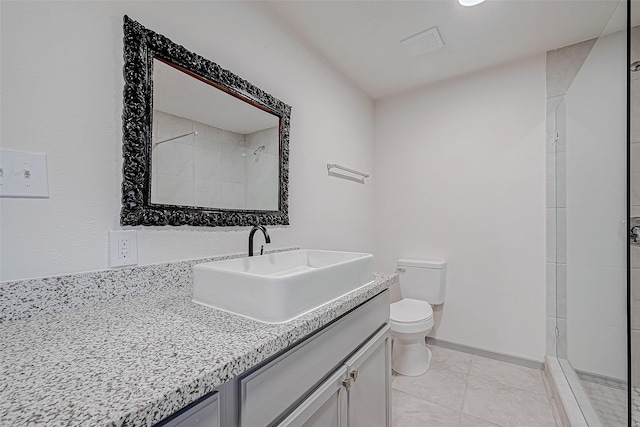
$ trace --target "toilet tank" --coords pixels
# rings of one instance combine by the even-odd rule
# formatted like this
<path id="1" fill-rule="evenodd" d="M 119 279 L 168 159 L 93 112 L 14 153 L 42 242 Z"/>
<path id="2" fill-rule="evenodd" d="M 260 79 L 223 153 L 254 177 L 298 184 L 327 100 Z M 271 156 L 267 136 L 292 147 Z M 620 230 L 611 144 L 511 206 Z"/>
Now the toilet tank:
<path id="1" fill-rule="evenodd" d="M 397 263 L 397 267 L 400 277 L 400 284 L 401 294 L 403 298 L 411 298 L 426 301 L 433 305 L 444 303 L 445 296 L 446 274 L 446 262 L 441 260 L 398 259 Z"/>

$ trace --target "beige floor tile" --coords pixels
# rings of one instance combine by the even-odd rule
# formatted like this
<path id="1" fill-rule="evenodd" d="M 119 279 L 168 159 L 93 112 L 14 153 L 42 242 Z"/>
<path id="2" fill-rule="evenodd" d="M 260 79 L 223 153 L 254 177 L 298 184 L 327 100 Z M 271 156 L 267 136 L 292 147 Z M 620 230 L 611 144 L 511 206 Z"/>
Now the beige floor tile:
<path id="1" fill-rule="evenodd" d="M 517 365 L 474 355 L 472 357 L 469 375 L 475 376 L 532 392 L 546 394 L 543 378 L 543 372 L 540 370 Z"/>
<path id="2" fill-rule="evenodd" d="M 487 421 L 474 417 L 466 415 L 462 415 L 461 420 L 460 427 L 501 427 L 496 424 Z"/>
<path id="3" fill-rule="evenodd" d="M 439 369 L 432 367 L 423 375 L 416 377 L 412 377 L 399 375 L 394 378 L 392 385 L 393 388 L 419 398 L 448 408 L 457 411 L 461 411 L 466 385 L 466 375 L 461 373 L 445 369 Z"/>
<path id="4" fill-rule="evenodd" d="M 431 369 L 446 369 L 466 374 L 468 374 L 471 363 L 471 356 L 470 354 L 441 347 L 429 345 L 426 346 L 432 351 Z"/>
<path id="5" fill-rule="evenodd" d="M 470 375 L 468 379 L 463 408 L 463 414 L 473 416 L 506 427 L 552 427 L 556 426 L 549 402 L 544 394 L 531 392 L 475 376 Z"/>
<path id="6" fill-rule="evenodd" d="M 448 427 L 459 427 L 460 419 L 460 413 L 433 403 L 428 402 L 397 390 L 393 390 L 392 395 L 392 427 L 423 427 L 427 426 Z"/>

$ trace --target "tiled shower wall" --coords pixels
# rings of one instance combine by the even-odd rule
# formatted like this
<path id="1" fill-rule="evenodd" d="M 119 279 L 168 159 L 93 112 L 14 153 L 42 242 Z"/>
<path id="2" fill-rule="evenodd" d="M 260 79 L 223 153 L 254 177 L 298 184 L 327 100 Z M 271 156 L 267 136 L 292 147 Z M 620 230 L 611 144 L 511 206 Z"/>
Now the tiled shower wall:
<path id="1" fill-rule="evenodd" d="M 173 115 L 155 109 L 154 114 L 151 199 L 155 203 L 235 209 L 255 209 L 278 210 L 278 179 L 279 173 L 278 164 L 278 127 L 271 128 L 245 135 L 228 131 Z M 197 135 L 191 135 L 165 142 L 160 142 L 181 135 L 189 134 L 196 131 Z M 264 149 L 256 150 L 264 145 Z"/>
<path id="2" fill-rule="evenodd" d="M 546 169 L 547 189 L 546 193 L 547 261 L 546 271 L 547 291 L 547 342 L 546 351 L 548 355 L 567 359 L 567 257 L 566 220 L 567 216 L 566 201 L 566 110 L 565 95 L 597 40 L 593 39 L 584 42 L 547 52 L 546 77 L 547 86 L 546 143 L 547 154 Z"/>

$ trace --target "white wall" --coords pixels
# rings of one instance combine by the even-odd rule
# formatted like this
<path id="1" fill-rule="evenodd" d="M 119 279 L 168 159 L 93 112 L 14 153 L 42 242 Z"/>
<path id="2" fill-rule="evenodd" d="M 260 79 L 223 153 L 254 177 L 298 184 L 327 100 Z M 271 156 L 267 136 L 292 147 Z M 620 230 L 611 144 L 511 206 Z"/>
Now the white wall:
<path id="1" fill-rule="evenodd" d="M 627 188 L 626 161 L 626 33 L 620 32 L 598 39 L 566 94 L 566 179 L 567 203 L 566 214 L 559 208 L 558 217 L 567 216 L 565 221 L 558 220 L 558 236 L 566 234 L 567 292 L 567 340 L 568 358 L 575 369 L 626 380 L 627 340 L 627 268 L 626 261 L 627 239 L 625 222 L 627 214 L 626 201 Z"/>
<path id="2" fill-rule="evenodd" d="M 403 257 L 445 259 L 448 263 L 447 296 L 441 311 L 436 313 L 436 327 L 430 336 L 451 342 L 542 361 L 545 350 L 545 56 L 539 56 L 442 83 L 411 93 L 377 103 L 375 113 L 376 132 L 375 161 L 376 191 L 375 228 L 377 269 L 386 271 L 395 269 L 395 259 Z"/>
<path id="3" fill-rule="evenodd" d="M 127 14 L 149 28 L 220 64 L 292 106 L 290 169 L 290 227 L 271 227 L 272 247 L 299 246 L 372 252 L 374 237 L 372 233 L 373 179 L 364 186 L 327 176 L 326 161 L 337 162 L 369 172 L 373 165 L 373 104 L 282 27 L 264 4 L 229 2 L 1 2 L 1 95 L 2 109 L 0 143 L 3 148 L 48 153 L 50 199 L 44 200 L 1 199 L 0 280 L 13 280 L 108 268 L 107 230 L 119 228 L 121 171 L 122 53 L 122 15 Z M 139 264 L 144 264 L 246 251 L 248 228 L 138 228 Z"/>
<path id="4" fill-rule="evenodd" d="M 119 228 L 121 169 L 122 15 L 127 14 L 144 25 L 235 72 L 292 106 L 290 212 L 292 226 L 271 228 L 273 247 L 298 246 L 375 252 L 379 271 L 393 271 L 397 257 L 444 258 L 449 262 L 447 300 L 432 336 L 449 341 L 539 360 L 544 353 L 544 55 L 472 75 L 378 103 L 374 114 L 372 102 L 326 65 L 281 26 L 265 5 L 229 2 L 126 2 L 1 2 L 1 147 L 48 153 L 50 200 L 0 199 L 0 280 L 12 280 L 108 268 L 107 231 Z M 139 262 L 143 264 L 246 251 L 247 228 L 138 228 Z M 372 173 L 365 185 L 326 176 L 327 160 Z"/>

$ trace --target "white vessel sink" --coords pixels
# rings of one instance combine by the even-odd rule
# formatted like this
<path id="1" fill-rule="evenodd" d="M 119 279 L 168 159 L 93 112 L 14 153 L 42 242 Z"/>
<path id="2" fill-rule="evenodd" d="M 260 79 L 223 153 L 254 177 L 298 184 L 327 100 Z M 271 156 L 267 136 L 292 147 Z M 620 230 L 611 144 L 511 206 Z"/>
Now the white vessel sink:
<path id="1" fill-rule="evenodd" d="M 295 250 L 272 254 L 198 264 L 193 267 L 193 302 L 233 313 L 266 323 L 284 323 L 373 281 L 373 258 L 372 254 L 315 250 Z"/>

